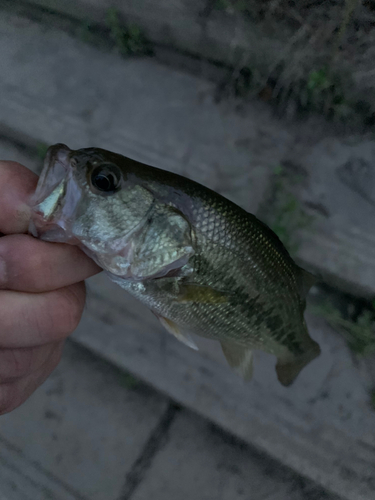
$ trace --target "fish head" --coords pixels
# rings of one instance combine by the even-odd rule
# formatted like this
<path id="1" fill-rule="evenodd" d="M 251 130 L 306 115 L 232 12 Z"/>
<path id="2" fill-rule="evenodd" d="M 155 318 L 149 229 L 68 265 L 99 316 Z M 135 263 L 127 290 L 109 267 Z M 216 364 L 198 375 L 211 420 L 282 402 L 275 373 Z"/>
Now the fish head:
<path id="1" fill-rule="evenodd" d="M 124 157 L 96 148 L 81 149 L 74 151 L 61 143 L 48 148 L 43 169 L 35 193 L 31 200 L 31 219 L 29 232 L 45 241 L 66 243 L 78 245 L 102 267 L 120 276 L 126 269 L 131 249 L 131 236 L 146 221 L 146 216 L 153 202 L 153 195 L 139 184 L 128 168 Z"/>

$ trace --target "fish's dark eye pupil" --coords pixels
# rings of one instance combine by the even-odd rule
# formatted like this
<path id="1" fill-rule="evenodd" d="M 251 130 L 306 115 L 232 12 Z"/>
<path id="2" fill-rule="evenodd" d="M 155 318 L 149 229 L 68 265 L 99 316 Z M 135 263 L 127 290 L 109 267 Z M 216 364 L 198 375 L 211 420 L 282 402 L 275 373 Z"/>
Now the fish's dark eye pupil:
<path id="1" fill-rule="evenodd" d="M 110 174 L 98 174 L 94 176 L 93 182 L 94 186 L 101 191 L 106 191 L 104 192 L 112 191 L 116 188 L 114 176 Z"/>
<path id="2" fill-rule="evenodd" d="M 91 176 L 91 184 L 97 191 L 104 192 L 109 194 L 113 194 L 118 191 L 121 185 L 122 176 L 121 172 L 117 166 L 113 164 L 107 164 L 98 166 L 92 171 Z"/>

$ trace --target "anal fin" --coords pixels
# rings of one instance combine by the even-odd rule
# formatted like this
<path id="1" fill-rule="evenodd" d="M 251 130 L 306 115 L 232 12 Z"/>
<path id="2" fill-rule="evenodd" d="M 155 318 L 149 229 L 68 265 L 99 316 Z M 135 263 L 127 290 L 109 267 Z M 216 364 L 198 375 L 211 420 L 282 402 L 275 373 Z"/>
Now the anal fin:
<path id="1" fill-rule="evenodd" d="M 197 346 L 189 334 L 181 331 L 180 327 L 173 321 L 169 319 L 162 316 L 156 314 L 161 323 L 166 330 L 180 341 L 189 347 L 195 350 L 199 350 Z"/>
<path id="2" fill-rule="evenodd" d="M 238 375 L 240 375 L 243 379 L 247 381 L 251 380 L 253 373 L 253 353 L 251 349 L 229 342 L 221 342 L 221 346 L 225 357 L 230 365 Z"/>

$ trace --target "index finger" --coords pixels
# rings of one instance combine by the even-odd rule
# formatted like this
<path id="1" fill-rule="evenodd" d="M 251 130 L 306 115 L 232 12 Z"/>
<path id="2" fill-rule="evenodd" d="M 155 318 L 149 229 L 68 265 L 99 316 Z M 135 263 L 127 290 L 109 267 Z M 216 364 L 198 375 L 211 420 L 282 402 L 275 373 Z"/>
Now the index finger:
<path id="1" fill-rule="evenodd" d="M 11 161 L 0 161 L 0 233 L 6 234 L 23 233 L 27 233 L 30 217 L 30 208 L 27 203 L 35 190 L 38 179 L 37 175 L 19 163 Z"/>

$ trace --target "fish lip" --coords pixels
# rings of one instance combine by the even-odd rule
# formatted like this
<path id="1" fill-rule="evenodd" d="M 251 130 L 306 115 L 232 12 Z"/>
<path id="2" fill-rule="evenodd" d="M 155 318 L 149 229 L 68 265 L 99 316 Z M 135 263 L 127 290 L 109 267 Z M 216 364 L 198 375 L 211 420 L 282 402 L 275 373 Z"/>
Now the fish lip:
<path id="1" fill-rule="evenodd" d="M 62 143 L 58 143 L 49 147 L 47 151 L 44 163 L 44 166 L 51 166 L 52 163 L 59 162 L 67 170 L 69 166 L 69 156 L 72 151 L 69 147 Z"/>
<path id="2" fill-rule="evenodd" d="M 60 209 L 58 213 L 49 214 L 47 215 L 40 210 L 41 203 L 48 198 L 59 185 L 64 182 L 65 190 L 72 175 L 71 157 L 72 151 L 66 144 L 59 143 L 48 148 L 44 162 L 44 166 L 35 191 L 29 202 L 31 209 L 31 217 L 29 225 L 29 233 L 36 237 L 48 241 L 62 242 L 74 244 L 78 244 L 78 240 L 71 234 L 70 223 L 63 215 L 64 208 Z"/>
<path id="3" fill-rule="evenodd" d="M 32 209 L 41 203 L 45 198 L 49 196 L 62 180 L 67 176 L 70 165 L 70 154 L 73 151 L 64 144 L 60 143 L 49 147 L 46 154 L 42 171 L 36 189 L 29 202 Z M 51 172 L 55 168 L 57 163 L 60 168 L 60 172 L 58 172 L 54 182 L 47 186 L 47 180 L 50 182 Z"/>

